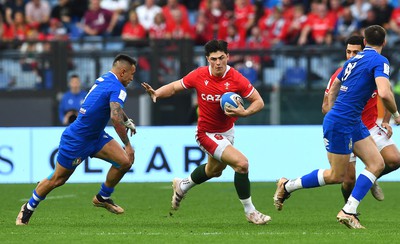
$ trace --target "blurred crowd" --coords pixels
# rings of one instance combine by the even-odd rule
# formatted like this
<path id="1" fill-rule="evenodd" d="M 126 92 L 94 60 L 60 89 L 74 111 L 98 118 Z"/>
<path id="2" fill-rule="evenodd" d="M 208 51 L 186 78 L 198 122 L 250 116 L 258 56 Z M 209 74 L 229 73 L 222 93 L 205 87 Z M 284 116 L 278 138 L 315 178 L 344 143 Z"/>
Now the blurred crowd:
<path id="1" fill-rule="evenodd" d="M 393 45 L 400 40 L 400 8 L 397 0 L 263 0 L 189 0 L 185 1 L 173 0 L 110 0 L 0 0 L 0 34 L 2 46 L 6 42 L 33 40 L 74 40 L 87 37 L 121 37 L 124 41 L 156 39 L 193 39 L 197 45 L 202 45 L 207 41 L 214 38 L 227 40 L 230 44 L 230 49 L 241 48 L 267 48 L 282 45 L 330 45 L 341 44 L 351 35 L 355 33 L 361 33 L 364 28 L 375 23 L 382 26 L 389 32 L 389 44 Z"/>

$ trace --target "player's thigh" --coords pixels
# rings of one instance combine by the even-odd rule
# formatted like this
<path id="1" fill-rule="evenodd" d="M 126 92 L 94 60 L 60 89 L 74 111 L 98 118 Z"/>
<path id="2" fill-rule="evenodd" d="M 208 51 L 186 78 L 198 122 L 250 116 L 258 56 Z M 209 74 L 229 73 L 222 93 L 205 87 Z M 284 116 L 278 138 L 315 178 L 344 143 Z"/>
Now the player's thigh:
<path id="1" fill-rule="evenodd" d="M 376 145 L 371 136 L 369 136 L 361 140 L 356 141 L 354 144 L 353 150 L 356 155 L 361 159 L 366 166 L 370 170 L 375 173 L 376 172 L 380 171 L 384 166 L 384 162 L 382 157 L 376 146 Z"/>
<path id="2" fill-rule="evenodd" d="M 344 179 L 347 169 L 349 165 L 350 154 L 339 154 L 327 152 L 328 159 L 331 166 L 330 170 L 325 171 L 324 176 L 325 177 L 337 179 Z"/>
<path id="3" fill-rule="evenodd" d="M 221 160 L 232 167 L 244 166 L 243 165 L 244 163 L 247 168 L 248 161 L 247 163 L 247 159 L 244 154 L 243 154 L 237 149 L 231 145 L 228 145 L 222 153 Z"/>
<path id="4" fill-rule="evenodd" d="M 212 173 L 213 174 L 221 172 L 226 168 L 227 164 L 224 163 L 219 161 L 213 157 L 209 155 L 208 156 L 208 160 L 206 168 L 206 172 L 208 173 Z"/>
<path id="5" fill-rule="evenodd" d="M 116 163 L 120 165 L 128 163 L 129 158 L 125 151 L 118 142 L 114 139 L 112 139 L 103 146 L 94 156 L 95 157 L 105 160 L 112 163 Z"/>
<path id="6" fill-rule="evenodd" d="M 396 145 L 394 143 L 383 148 L 380 152 L 384 160 L 385 164 L 392 168 L 398 168 L 400 165 L 400 154 L 398 149 Z"/>

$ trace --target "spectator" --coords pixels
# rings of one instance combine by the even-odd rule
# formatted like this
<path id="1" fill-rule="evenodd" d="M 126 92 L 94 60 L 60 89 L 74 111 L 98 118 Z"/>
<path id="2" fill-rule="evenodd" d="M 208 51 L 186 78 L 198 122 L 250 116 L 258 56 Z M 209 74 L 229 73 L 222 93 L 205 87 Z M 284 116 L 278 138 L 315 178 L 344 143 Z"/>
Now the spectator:
<path id="1" fill-rule="evenodd" d="M 244 39 L 247 37 L 248 32 L 249 32 L 251 27 L 255 24 L 255 9 L 253 5 L 251 4 L 249 0 L 235 0 L 234 10 L 235 22 L 236 27 L 241 38 Z"/>
<path id="2" fill-rule="evenodd" d="M 42 64 L 38 61 L 37 56 L 42 53 L 46 51 L 45 49 L 46 45 L 40 41 L 44 41 L 44 34 L 39 32 L 38 28 L 30 28 L 27 34 L 26 39 L 23 43 L 20 48 L 20 53 L 21 51 L 23 57 L 20 61 L 22 69 L 22 71 L 27 72 L 33 72 L 35 81 L 35 88 L 43 88 L 43 78 L 42 80 L 43 75 L 42 73 L 43 69 Z"/>
<path id="3" fill-rule="evenodd" d="M 101 0 L 100 5 L 102 9 L 105 9 L 112 12 L 113 14 L 113 18 L 112 22 L 115 23 L 111 34 L 115 36 L 119 36 L 121 34 L 122 28 L 124 24 L 126 21 L 126 17 L 125 17 L 128 11 L 129 7 L 129 0 Z"/>
<path id="4" fill-rule="evenodd" d="M 197 24 L 198 17 L 200 5 L 201 0 L 181 0 L 180 3 L 181 3 L 185 6 L 188 11 L 188 16 L 190 25 L 193 26 Z"/>
<path id="5" fill-rule="evenodd" d="M 59 120 L 62 125 L 69 125 L 74 121 L 87 93 L 81 90 L 81 83 L 80 79 L 78 75 L 71 75 L 69 82 L 69 91 L 64 93 L 60 101 L 58 110 L 59 114 Z"/>
<path id="6" fill-rule="evenodd" d="M 371 1 L 372 5 L 372 9 L 375 13 L 376 19 L 376 24 L 381 26 L 388 30 L 389 27 L 389 23 L 391 15 L 393 11 L 393 7 L 388 3 L 388 0 L 373 0 Z"/>
<path id="7" fill-rule="evenodd" d="M 162 12 L 160 12 L 156 14 L 154 18 L 154 24 L 149 30 L 149 38 L 152 39 L 170 39 L 171 37 L 171 35 L 167 30 L 166 22 L 164 16 Z"/>
<path id="8" fill-rule="evenodd" d="M 362 22 L 361 20 L 360 27 L 362 33 L 363 31 L 363 30 L 369 26 L 378 24 L 377 23 L 377 20 L 375 11 L 372 8 L 367 11 L 367 17 Z"/>
<path id="9" fill-rule="evenodd" d="M 287 31 L 288 28 L 290 23 L 283 17 L 282 11 L 279 7 L 275 7 L 270 14 L 266 16 L 261 19 L 260 20 L 258 24 L 260 28 L 260 29 L 266 36 L 266 37 L 269 41 L 271 46 L 283 45 L 286 39 Z"/>
<path id="10" fill-rule="evenodd" d="M 234 54 L 234 52 L 241 49 L 245 47 L 246 43 L 244 38 L 239 34 L 236 26 L 234 23 L 230 23 L 227 27 L 227 36 L 225 40 L 225 41 L 229 43 L 229 48 L 231 51 L 229 57 L 229 65 L 234 66 L 239 63 L 243 63 L 243 55 Z"/>
<path id="11" fill-rule="evenodd" d="M 198 18 L 194 27 L 195 43 L 196 45 L 200 45 L 202 46 L 204 45 L 209 41 L 213 39 L 214 39 L 213 32 L 209 30 L 209 25 L 210 27 L 209 20 L 208 18 L 207 20 L 206 14 L 203 12 L 199 12 L 197 16 Z"/>
<path id="12" fill-rule="evenodd" d="M 341 16 L 338 20 L 335 29 L 334 34 L 334 38 L 337 43 L 344 44 L 348 38 L 353 34 L 351 33 L 357 32 L 359 29 L 359 25 L 358 21 L 354 18 L 353 17 L 351 11 L 349 7 L 345 7 Z"/>
<path id="13" fill-rule="evenodd" d="M 324 45 L 330 45 L 332 42 L 332 33 L 335 25 L 332 21 L 328 16 L 327 6 L 324 3 L 318 2 L 314 4 L 315 8 L 312 12 L 308 14 L 307 21 L 301 32 L 298 42 L 299 45 L 311 44 Z"/>
<path id="14" fill-rule="evenodd" d="M 5 4 L 5 16 L 6 22 L 10 25 L 12 25 L 15 18 L 15 13 L 18 12 L 22 12 L 25 16 L 25 0 L 7 0 Z"/>
<path id="15" fill-rule="evenodd" d="M 124 24 L 122 31 L 121 36 L 124 41 L 129 43 L 129 41 L 141 41 L 145 40 L 146 36 L 146 31 L 143 26 L 139 23 L 138 16 L 135 10 L 133 9 L 129 11 L 129 17 L 128 21 Z"/>
<path id="16" fill-rule="evenodd" d="M 66 27 L 63 24 L 59 19 L 55 18 L 51 18 L 50 21 L 49 28 L 47 32 L 46 39 L 49 40 L 64 40 L 64 41 L 68 40 L 68 35 Z"/>
<path id="17" fill-rule="evenodd" d="M 0 14 L 0 49 L 6 48 L 9 45 L 6 45 L 7 42 L 12 41 L 13 37 L 13 33 L 12 33 L 10 28 L 5 21 L 3 15 Z"/>
<path id="18" fill-rule="evenodd" d="M 367 14 L 368 10 L 370 10 L 372 6 L 368 0 L 355 0 L 354 4 L 351 5 L 350 8 L 352 15 L 359 23 L 367 18 Z"/>
<path id="19" fill-rule="evenodd" d="M 147 31 L 151 30 L 150 29 L 154 24 L 155 16 L 162 11 L 161 7 L 155 4 L 155 0 L 145 0 L 144 4 L 140 5 L 136 8 L 136 12 L 138 16 L 139 22 L 145 29 Z"/>
<path id="20" fill-rule="evenodd" d="M 110 35 L 115 25 L 115 22 L 111 22 L 116 20 L 112 18 L 113 14 L 111 11 L 104 9 L 100 7 L 100 0 L 90 0 L 89 8 L 84 15 L 83 20 L 83 30 L 85 36 L 97 36 L 97 37 Z"/>
<path id="21" fill-rule="evenodd" d="M 34 26 L 38 26 L 40 32 L 46 32 L 47 30 L 50 18 L 51 9 L 49 4 L 47 0 L 31 0 L 26 4 L 25 9 L 25 17 L 28 24 Z"/>
<path id="22" fill-rule="evenodd" d="M 294 1 L 292 0 L 281 0 L 281 6 L 278 5 L 277 7 L 280 7 L 283 13 L 282 13 L 285 20 L 289 21 L 293 20 L 294 16 L 295 8 Z M 303 12 L 304 11 L 304 7 L 302 4 L 303 8 Z M 299 5 L 298 3 L 297 5 Z"/>
<path id="23" fill-rule="evenodd" d="M 69 0 L 71 4 L 72 8 L 72 21 L 75 23 L 80 22 L 84 15 L 88 9 L 89 5 L 89 0 Z"/>
<path id="24" fill-rule="evenodd" d="M 286 39 L 286 43 L 290 45 L 296 45 L 300 36 L 301 32 L 307 21 L 307 17 L 304 12 L 304 8 L 303 5 L 299 4 L 294 6 L 293 19 L 289 22 L 288 27 Z"/>
<path id="25" fill-rule="evenodd" d="M 165 18 L 167 26 L 170 27 L 175 25 L 180 24 L 184 26 L 190 26 L 189 18 L 188 15 L 188 11 L 185 6 L 179 3 L 178 0 L 168 0 L 166 5 L 162 8 L 163 14 Z M 176 23 L 175 19 L 178 15 L 181 22 L 182 23 Z M 180 12 L 179 14 L 176 12 Z"/>
<path id="26" fill-rule="evenodd" d="M 328 4 L 329 8 L 328 14 L 329 18 L 332 18 L 333 23 L 336 23 L 339 17 L 340 18 L 342 16 L 343 12 L 343 6 L 341 6 L 341 0 L 329 0 Z"/>
<path id="27" fill-rule="evenodd" d="M 172 21 L 167 22 L 167 30 L 170 34 L 172 39 L 189 39 L 193 38 L 193 35 L 191 27 L 189 23 L 189 22 L 184 20 L 182 15 L 182 11 L 178 9 L 173 9 L 170 13 L 172 17 Z"/>
<path id="28" fill-rule="evenodd" d="M 73 7 L 70 1 L 71 0 L 58 0 L 58 4 L 53 7 L 50 15 L 52 20 L 53 19 L 58 19 L 67 29 L 69 33 L 71 29 L 73 24 Z"/>
<path id="29" fill-rule="evenodd" d="M 388 40 L 390 45 L 398 44 L 400 40 L 400 8 L 397 8 L 393 10 L 389 24 Z"/>
<path id="30" fill-rule="evenodd" d="M 10 30 L 12 34 L 14 40 L 19 41 L 25 41 L 27 38 L 28 32 L 30 28 L 29 27 L 26 22 L 23 12 L 19 11 L 18 11 L 14 13 L 14 18 L 11 25 L 10 26 Z"/>
<path id="31" fill-rule="evenodd" d="M 209 5 L 203 11 L 209 23 L 209 29 L 211 26 L 211 31 L 213 38 L 211 39 L 217 39 L 218 37 L 218 31 L 223 27 L 221 26 L 222 22 L 227 20 L 227 16 L 228 14 L 223 4 L 222 5 L 222 0 L 211 0 Z"/>

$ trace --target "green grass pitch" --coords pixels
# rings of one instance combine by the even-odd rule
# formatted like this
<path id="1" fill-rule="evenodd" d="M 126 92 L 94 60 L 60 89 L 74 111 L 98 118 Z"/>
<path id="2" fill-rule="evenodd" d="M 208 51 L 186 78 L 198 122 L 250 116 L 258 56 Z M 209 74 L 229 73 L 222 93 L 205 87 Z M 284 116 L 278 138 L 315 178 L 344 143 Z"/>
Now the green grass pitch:
<path id="1" fill-rule="evenodd" d="M 240 203 L 237 198 L 233 183 L 208 182 L 192 189 L 182 203 L 180 209 L 170 216 L 171 182 L 163 183 L 120 183 L 113 195 L 113 199 L 126 210 L 123 215 L 114 215 L 101 208 L 94 208 L 91 203 L 92 198 L 98 191 L 100 184 L 67 184 L 53 191 L 40 205 L 34 214 L 28 226 L 15 226 L 15 219 L 22 204 L 27 200 L 35 186 L 34 184 L 0 184 L 2 200 L 0 215 L 0 243 L 163 243 L 332 243 L 398 243 L 400 239 L 400 196 L 399 192 L 400 182 L 380 182 L 385 194 L 385 201 L 377 202 L 369 193 L 359 207 L 361 223 L 368 229 L 362 230 L 351 230 L 336 222 L 336 215 L 344 203 L 341 196 L 339 185 L 296 191 L 286 203 L 283 210 L 279 212 L 274 209 L 272 197 L 275 190 L 275 182 L 252 182 L 252 198 L 258 210 L 271 216 L 272 220 L 268 225 L 258 226 L 247 223 Z"/>

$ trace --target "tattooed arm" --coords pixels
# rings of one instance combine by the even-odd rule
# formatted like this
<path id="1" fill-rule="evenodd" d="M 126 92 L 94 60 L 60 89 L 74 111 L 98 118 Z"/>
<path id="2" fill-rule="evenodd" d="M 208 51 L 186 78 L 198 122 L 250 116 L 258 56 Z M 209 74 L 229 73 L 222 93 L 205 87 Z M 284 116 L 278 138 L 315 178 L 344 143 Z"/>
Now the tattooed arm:
<path id="1" fill-rule="evenodd" d="M 133 162 L 133 158 L 134 152 L 129 140 L 129 138 L 126 132 L 126 128 L 124 122 L 126 121 L 127 117 L 122 108 L 118 102 L 110 102 L 110 108 L 111 112 L 110 117 L 115 130 L 123 143 L 125 148 L 125 150 L 128 155 L 132 160 Z"/>

